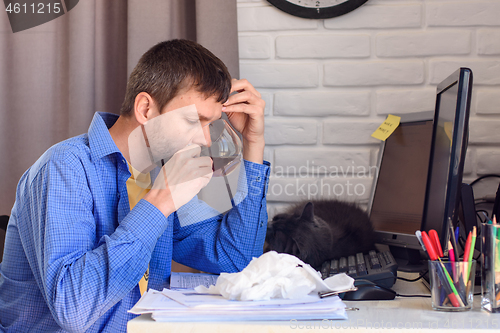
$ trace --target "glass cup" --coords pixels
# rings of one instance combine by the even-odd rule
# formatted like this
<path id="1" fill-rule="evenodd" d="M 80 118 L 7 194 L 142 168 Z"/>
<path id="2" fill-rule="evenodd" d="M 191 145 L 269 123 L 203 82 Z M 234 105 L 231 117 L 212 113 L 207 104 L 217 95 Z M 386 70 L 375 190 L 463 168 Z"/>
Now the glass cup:
<path id="1" fill-rule="evenodd" d="M 481 272 L 481 282 L 482 296 L 481 305 L 483 309 L 493 313 L 500 313 L 500 225 L 486 224 L 482 224 L 481 229 L 481 245 L 482 249 L 481 254 L 482 261 Z"/>
<path id="2" fill-rule="evenodd" d="M 225 119 L 219 119 L 209 124 L 209 128 L 211 140 L 211 144 L 201 148 L 200 156 L 207 156 L 211 158 L 213 162 L 213 177 L 218 177 L 227 175 L 236 169 L 242 159 L 242 143 L 238 135 Z"/>
<path id="3" fill-rule="evenodd" d="M 476 260 L 470 262 L 456 261 L 429 261 L 430 286 L 431 290 L 432 309 L 442 311 L 464 311 L 472 309 L 475 277 L 475 272 Z"/>

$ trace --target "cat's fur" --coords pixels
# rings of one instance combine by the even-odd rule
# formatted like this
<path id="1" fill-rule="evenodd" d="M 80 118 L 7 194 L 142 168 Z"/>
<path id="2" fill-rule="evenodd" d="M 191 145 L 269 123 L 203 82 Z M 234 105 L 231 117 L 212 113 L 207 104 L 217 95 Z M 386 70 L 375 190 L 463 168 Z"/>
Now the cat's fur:
<path id="1" fill-rule="evenodd" d="M 315 200 L 311 202 L 302 202 L 291 207 L 284 213 L 276 215 L 268 224 L 265 247 L 264 251 L 274 250 L 278 252 L 291 254 L 319 270 L 324 261 L 336 258 L 345 257 L 361 252 L 367 252 L 374 248 L 374 236 L 373 227 L 367 214 L 355 204 L 334 200 Z"/>

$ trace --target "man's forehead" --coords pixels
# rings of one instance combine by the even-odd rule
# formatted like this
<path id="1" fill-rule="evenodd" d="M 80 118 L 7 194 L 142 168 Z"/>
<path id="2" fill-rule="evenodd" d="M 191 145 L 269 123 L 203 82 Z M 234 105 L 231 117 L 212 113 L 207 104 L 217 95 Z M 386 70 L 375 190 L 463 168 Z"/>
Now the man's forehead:
<path id="1" fill-rule="evenodd" d="M 222 105 L 218 103 L 214 105 L 210 104 L 200 105 L 196 108 L 197 113 L 200 121 L 205 122 L 211 122 L 221 118 L 222 114 Z"/>
<path id="2" fill-rule="evenodd" d="M 222 112 L 222 105 L 218 105 L 206 104 L 201 103 L 199 104 L 192 104 L 170 111 L 165 112 L 170 113 L 171 112 L 191 118 L 197 117 L 200 121 L 205 122 L 211 122 L 221 118 Z"/>

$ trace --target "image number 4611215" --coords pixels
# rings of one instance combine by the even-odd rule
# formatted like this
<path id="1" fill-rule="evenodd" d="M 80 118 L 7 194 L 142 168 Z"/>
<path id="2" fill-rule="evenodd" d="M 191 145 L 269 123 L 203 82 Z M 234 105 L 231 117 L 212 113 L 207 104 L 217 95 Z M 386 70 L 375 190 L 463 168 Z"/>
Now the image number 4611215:
<path id="1" fill-rule="evenodd" d="M 63 15 L 76 6 L 79 0 L 66 0 L 62 1 L 54 0 L 37 0 L 33 1 L 19 0 L 4 0 L 5 7 L 5 11 L 8 17 L 13 33 L 29 29 L 48 22 Z"/>

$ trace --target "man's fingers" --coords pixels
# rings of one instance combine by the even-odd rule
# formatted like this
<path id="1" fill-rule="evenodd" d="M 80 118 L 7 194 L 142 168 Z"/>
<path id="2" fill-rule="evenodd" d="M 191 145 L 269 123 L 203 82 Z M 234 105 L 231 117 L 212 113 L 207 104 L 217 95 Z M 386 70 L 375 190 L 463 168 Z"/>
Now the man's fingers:
<path id="1" fill-rule="evenodd" d="M 200 181 L 206 185 L 206 180 L 210 180 L 213 174 L 212 167 L 212 163 L 210 157 L 204 157 L 200 158 L 192 159 L 195 161 L 190 161 L 189 165 L 186 165 L 184 176 L 175 183 L 170 185 L 176 185 L 189 182 L 196 181 Z M 210 160 L 208 161 L 196 161 L 202 159 L 206 159 Z"/>
<path id="2" fill-rule="evenodd" d="M 212 167 L 212 160 L 210 157 L 204 156 L 202 157 L 192 158 L 186 162 L 186 168 L 195 170 L 196 169 L 203 168 L 207 168 L 211 169 Z"/>
<path id="3" fill-rule="evenodd" d="M 212 165 L 213 163 L 211 158 L 206 156 L 198 157 L 200 148 L 195 146 L 189 149 L 185 148 L 176 153 L 170 161 L 162 167 L 160 175 L 162 176 L 163 180 L 156 179 L 154 188 L 165 188 L 164 185 L 171 186 L 183 183 L 188 182 L 200 177 L 207 177 L 211 178 L 212 170 Z"/>
<path id="4" fill-rule="evenodd" d="M 261 94 L 257 91 L 253 85 L 249 83 L 246 79 L 242 79 L 238 80 L 233 78 L 232 83 L 231 93 L 233 92 L 237 92 L 248 91 L 254 94 L 260 98 Z"/>
<path id="5" fill-rule="evenodd" d="M 244 113 L 250 115 L 258 115 L 263 114 L 262 107 L 254 105 L 246 104 L 233 104 L 235 105 L 228 106 L 224 111 L 224 112 L 229 113 L 233 112 L 236 113 Z"/>
<path id="6" fill-rule="evenodd" d="M 190 158 L 188 157 L 194 158 L 199 156 L 201 151 L 201 147 L 199 145 L 195 144 L 191 144 L 181 149 L 176 153 L 185 158 Z"/>
<path id="7" fill-rule="evenodd" d="M 228 106 L 241 103 L 255 104 L 260 106 L 263 107 L 265 106 L 265 102 L 258 96 L 248 91 L 246 91 L 230 96 L 226 103 L 224 103 L 224 106 Z"/>

